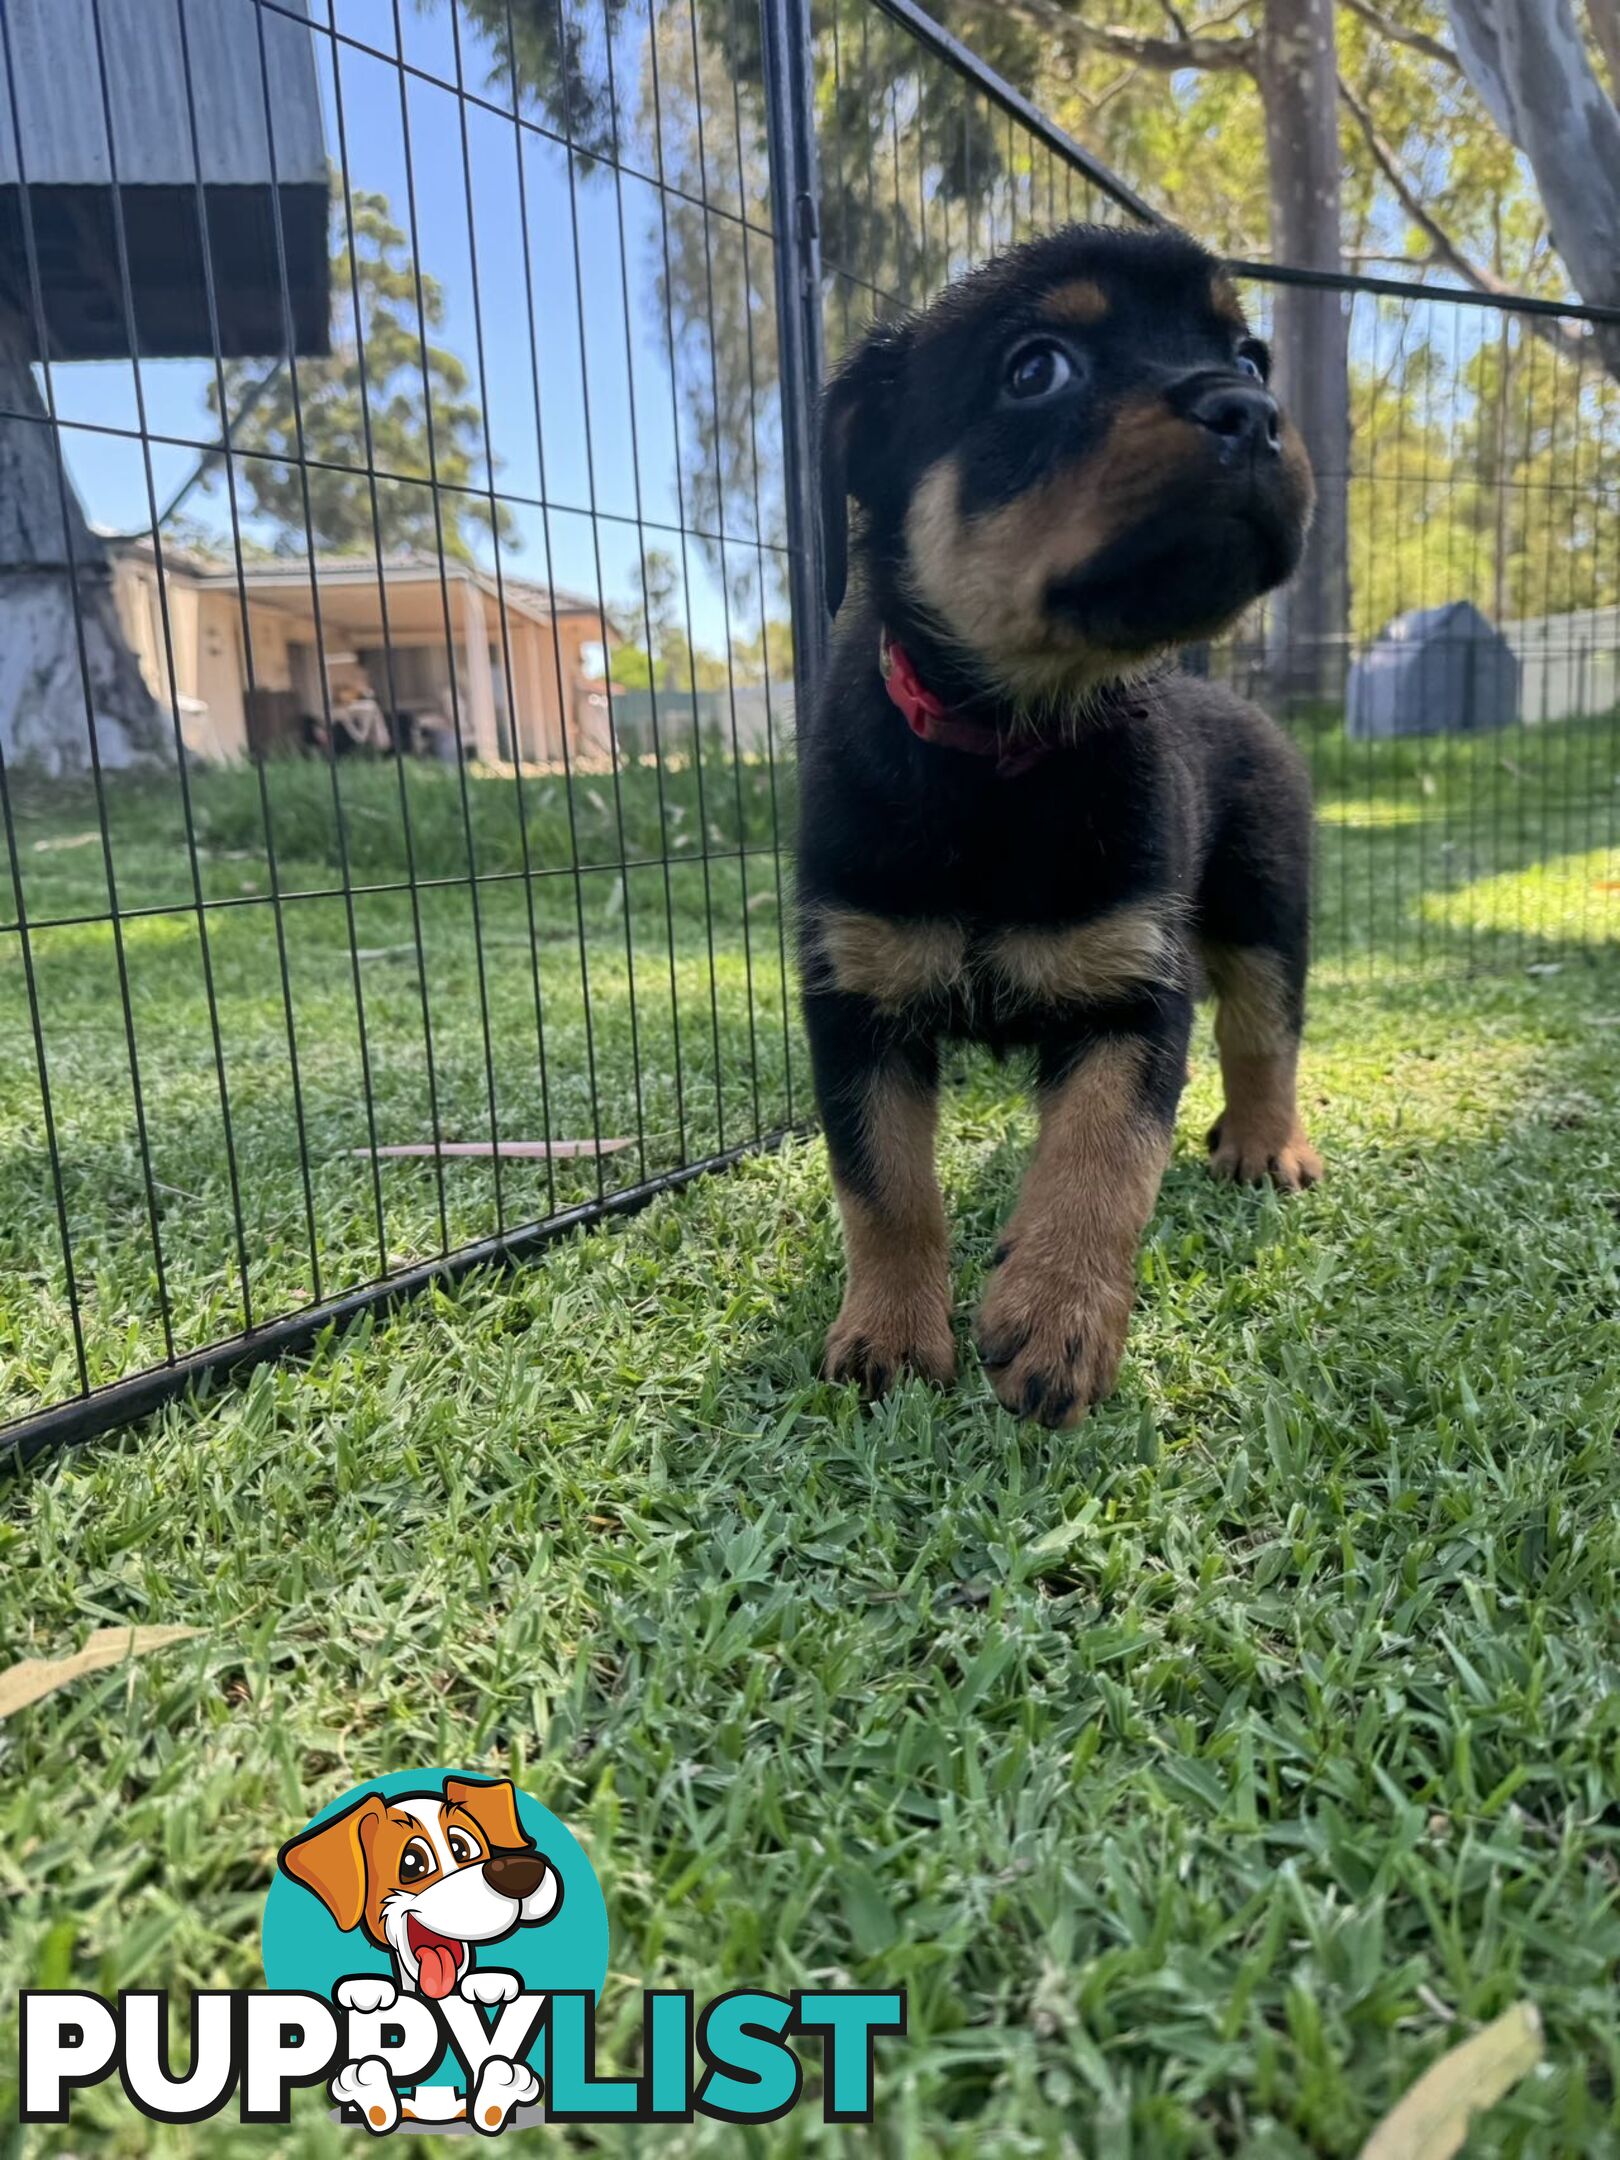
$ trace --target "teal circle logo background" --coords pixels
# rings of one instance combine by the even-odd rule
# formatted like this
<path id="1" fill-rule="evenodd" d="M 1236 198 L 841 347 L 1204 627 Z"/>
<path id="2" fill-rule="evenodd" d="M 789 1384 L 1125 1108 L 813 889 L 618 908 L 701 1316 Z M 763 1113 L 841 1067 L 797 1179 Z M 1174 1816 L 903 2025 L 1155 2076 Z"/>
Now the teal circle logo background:
<path id="1" fill-rule="evenodd" d="M 564 1894 L 554 1917 L 540 1925 L 520 1926 L 503 1938 L 477 1947 L 473 1969 L 513 1971 L 528 1993 L 583 1989 L 599 1996 L 608 1969 L 609 1933 L 605 1900 L 588 1856 L 565 1824 L 523 1790 L 514 1787 L 516 1808 L 521 1827 L 560 1875 Z M 339 1979 L 355 1975 L 394 1976 L 393 1959 L 358 1928 L 344 1933 L 315 1894 L 286 1875 L 278 1865 L 266 1902 L 262 1933 L 262 1954 L 267 1986 L 319 1994 L 330 2001 Z M 440 1768 L 400 1772 L 366 1781 L 332 1800 L 304 1828 L 316 1827 L 374 1791 L 386 1799 L 400 1794 L 439 1793 L 450 1776 L 491 1783 L 488 1772 Z"/>

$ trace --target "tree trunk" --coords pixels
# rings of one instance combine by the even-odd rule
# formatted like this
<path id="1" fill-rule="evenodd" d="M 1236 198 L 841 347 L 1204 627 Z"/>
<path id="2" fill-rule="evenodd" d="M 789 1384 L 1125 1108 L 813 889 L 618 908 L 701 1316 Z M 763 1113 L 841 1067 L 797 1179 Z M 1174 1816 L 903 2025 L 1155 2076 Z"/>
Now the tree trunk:
<path id="1" fill-rule="evenodd" d="M 93 708 L 99 761 L 108 769 L 164 761 L 173 740 L 167 720 L 151 696 L 125 641 L 115 607 L 111 566 L 59 470 L 57 442 L 35 385 L 24 327 L 15 317 L 0 316 L 0 749 L 9 768 L 28 767 L 53 776 L 86 770 L 92 759 L 87 703 Z"/>
<path id="2" fill-rule="evenodd" d="M 1348 326 L 1344 297 L 1337 291 L 1278 286 L 1273 337 L 1278 391 L 1305 440 L 1317 482 L 1316 512 L 1304 557 L 1294 581 L 1273 601 L 1267 655 L 1274 685 L 1286 696 L 1338 697 L 1343 691 L 1348 623 L 1348 483 L 1349 437 Z M 1341 268 L 1340 156 L 1333 0 L 1266 0 L 1258 67 L 1268 150 L 1272 258 L 1280 263 L 1333 272 Z"/>
<path id="3" fill-rule="evenodd" d="M 1620 306 L 1620 111 L 1605 92 L 1585 46 L 1569 0 L 1449 0 L 1449 11 L 1463 68 L 1494 118 L 1530 164 L 1558 251 L 1582 300 L 1594 306 Z M 1620 380 L 1620 329 L 1598 324 L 1593 335 L 1608 371 Z M 1613 28 L 1613 11 L 1593 10 L 1601 32 Z"/>

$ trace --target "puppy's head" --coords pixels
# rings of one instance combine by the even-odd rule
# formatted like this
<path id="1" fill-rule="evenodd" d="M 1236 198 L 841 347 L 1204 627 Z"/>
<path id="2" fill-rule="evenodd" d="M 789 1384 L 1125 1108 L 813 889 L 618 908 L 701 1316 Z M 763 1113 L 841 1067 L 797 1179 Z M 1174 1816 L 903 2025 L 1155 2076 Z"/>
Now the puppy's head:
<path id="1" fill-rule="evenodd" d="M 342 1930 L 360 1929 L 370 1941 L 393 1952 L 404 1983 L 432 1997 L 447 1996 L 467 1973 L 477 1944 L 496 1941 L 518 1927 L 551 1919 L 561 1905 L 562 1879 L 521 1828 L 511 1783 L 448 1778 L 442 1794 L 364 1795 L 348 1809 L 289 1842 L 279 1856 L 283 1871 L 317 1895 Z"/>
<path id="2" fill-rule="evenodd" d="M 823 421 L 822 511 L 829 605 L 835 614 L 846 589 L 848 499 L 858 505 L 857 545 L 881 598 L 920 611 L 938 637 L 1008 690 L 1042 693 L 1122 675 L 1162 648 L 1215 634 L 1297 565 L 1314 495 L 1305 449 L 1268 386 L 1270 358 L 1213 258 L 1184 234 L 1073 227 L 1000 257 L 946 291 L 924 314 L 873 329 L 829 386 Z"/>

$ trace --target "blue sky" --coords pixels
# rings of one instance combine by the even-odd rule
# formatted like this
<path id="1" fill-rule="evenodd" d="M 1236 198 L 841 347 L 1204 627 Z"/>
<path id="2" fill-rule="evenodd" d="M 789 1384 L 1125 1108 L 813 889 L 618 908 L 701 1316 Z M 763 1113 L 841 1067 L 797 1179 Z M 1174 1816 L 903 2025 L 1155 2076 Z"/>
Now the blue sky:
<path id="1" fill-rule="evenodd" d="M 502 558 L 511 571 L 625 604 L 636 590 L 638 483 L 647 544 L 679 557 L 682 520 L 667 330 L 658 284 L 662 247 L 658 192 L 646 179 L 576 159 L 572 186 L 564 147 L 532 127 L 518 130 L 505 112 L 467 106 L 467 146 L 478 270 L 474 283 L 450 4 L 405 0 L 399 15 L 407 63 L 439 80 L 405 74 L 419 261 L 444 291 L 446 322 L 434 337 L 464 360 L 484 410 L 497 487 L 508 498 L 514 532 Z M 400 68 L 381 55 L 395 52 L 393 0 L 331 0 L 340 37 L 315 35 L 328 155 L 337 160 L 340 92 L 352 186 L 388 196 L 396 225 L 410 225 Z M 210 432 L 206 398 L 213 364 L 204 359 L 142 363 L 148 427 L 156 437 L 151 457 L 156 498 L 163 505 L 190 475 Z M 69 469 L 92 522 L 122 532 L 150 527 L 146 476 L 139 442 L 75 427 L 65 431 Z M 61 418 L 97 430 L 137 428 L 133 365 L 117 362 L 58 366 L 54 388 Z M 627 166 L 652 160 L 638 118 L 648 18 L 632 11 L 615 52 Z M 697 643 L 723 651 L 726 619 L 716 566 L 689 544 L 687 586 Z M 461 48 L 468 87 L 506 106 L 486 41 L 464 20 Z M 740 274 L 741 229 L 734 216 L 710 218 L 710 243 L 718 273 Z M 185 512 L 228 539 L 228 512 L 222 483 L 189 498 Z M 746 542 L 755 534 L 750 490 L 731 499 L 726 529 Z M 534 294 L 533 338 L 526 292 L 518 167 L 520 141 Z M 755 294 L 772 289 L 768 240 L 750 232 Z M 257 59 L 251 0 L 213 0 L 243 12 L 243 47 Z M 701 341 L 682 350 L 684 369 L 708 368 Z M 476 368 L 480 319 L 487 375 L 481 392 Z M 268 544 L 286 536 L 261 522 L 249 529 Z M 767 469 L 773 454 L 769 424 L 760 433 Z M 720 174 L 710 174 L 711 196 L 727 202 Z M 535 426 L 536 362 L 544 431 Z M 313 0 L 316 21 L 325 23 L 328 0 Z M 728 209 L 737 202 L 734 166 Z"/>

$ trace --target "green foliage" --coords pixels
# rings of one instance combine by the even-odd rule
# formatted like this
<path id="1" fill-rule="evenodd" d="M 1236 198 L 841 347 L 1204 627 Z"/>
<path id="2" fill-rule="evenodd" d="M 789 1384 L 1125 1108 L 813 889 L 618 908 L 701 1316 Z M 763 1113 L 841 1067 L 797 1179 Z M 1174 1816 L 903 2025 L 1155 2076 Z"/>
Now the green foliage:
<path id="1" fill-rule="evenodd" d="M 235 468 L 260 515 L 278 527 L 277 549 L 300 554 L 309 545 L 336 553 L 439 552 L 470 560 L 476 535 L 490 532 L 490 507 L 459 491 L 489 483 L 483 417 L 462 358 L 421 333 L 442 328 L 446 311 L 441 287 L 414 262 L 384 195 L 354 190 L 352 237 L 341 190 L 334 178 L 332 287 L 337 318 L 331 357 L 297 360 L 296 380 L 285 362 L 271 375 L 263 362 L 232 361 L 224 368 L 226 409 L 240 418 L 231 439 L 242 456 Z M 368 418 L 371 467 L 397 477 L 377 481 L 375 511 L 368 471 Z M 218 387 L 210 385 L 209 406 L 218 415 Z M 436 516 L 432 478 L 441 489 Z"/>
<path id="2" fill-rule="evenodd" d="M 1525 323 L 1490 317 L 1485 325 L 1447 309 L 1408 310 L 1378 302 L 1378 321 L 1352 362 L 1353 463 L 1351 485 L 1353 633 L 1364 640 L 1400 611 L 1466 597 L 1498 622 L 1608 606 L 1620 598 L 1620 552 L 1614 545 L 1611 507 L 1620 477 L 1620 392 L 1579 344 L 1536 336 Z"/>

